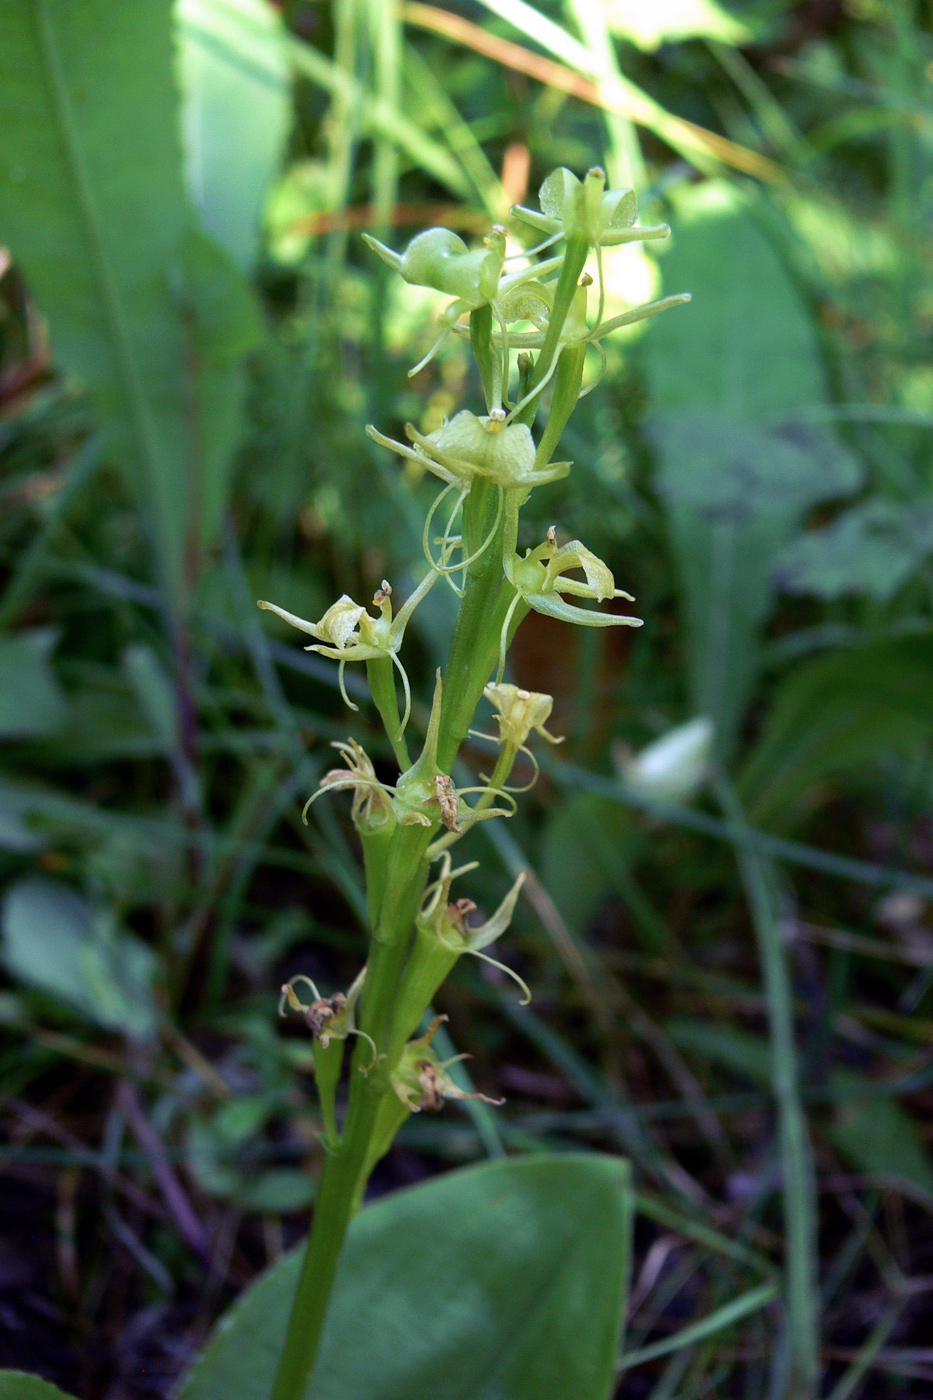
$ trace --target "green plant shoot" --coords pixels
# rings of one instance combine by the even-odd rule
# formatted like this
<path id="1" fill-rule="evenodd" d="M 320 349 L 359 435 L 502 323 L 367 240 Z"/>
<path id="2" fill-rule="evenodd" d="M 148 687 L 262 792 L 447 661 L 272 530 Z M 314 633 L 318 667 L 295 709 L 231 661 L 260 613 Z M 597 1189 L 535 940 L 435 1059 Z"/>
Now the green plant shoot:
<path id="1" fill-rule="evenodd" d="M 466 895 L 453 898 L 453 885 L 474 867 L 455 868 L 449 850 L 475 823 L 515 811 L 509 774 L 532 734 L 559 743 L 546 729 L 552 698 L 505 682 L 507 649 L 529 610 L 585 627 L 640 626 L 638 617 L 601 608 L 614 599 L 634 600 L 616 584 L 609 567 L 578 540 L 561 542 L 556 525 L 531 548 L 520 549 L 520 511 L 535 487 L 568 475 L 573 464 L 554 459 L 564 428 L 591 385 L 583 386 L 588 348 L 604 366 L 601 340 L 614 329 L 689 301 L 687 294 L 669 297 L 604 320 L 603 247 L 669 235 L 667 226 L 640 227 L 633 191 L 607 189 L 604 173 L 594 167 L 581 180 L 560 167 L 540 186 L 540 211 L 517 207 L 511 212 L 542 240 L 529 252 L 507 257 L 505 229 L 496 225 L 477 250 L 444 228 L 420 233 L 401 255 L 367 236 L 366 243 L 408 282 L 450 294 L 439 340 L 417 371 L 435 354 L 448 334 L 468 335 L 485 403 L 481 414 L 465 408 L 428 435 L 407 425 L 408 442 L 393 441 L 371 426 L 373 439 L 437 477 L 442 485 L 424 523 L 425 578 L 398 610 L 387 580 L 368 607 L 344 595 L 316 623 L 303 620 L 270 602 L 259 603 L 314 639 L 309 648 L 339 663 L 341 682 L 346 664 L 360 661 L 400 771 L 393 784 L 380 779 L 370 758 L 354 738 L 338 745 L 343 765 L 326 773 L 309 802 L 330 793 L 349 792 L 363 854 L 371 938 L 366 964 L 347 993 L 324 999 L 307 979 L 295 978 L 283 991 L 283 1005 L 303 1014 L 311 1034 L 327 1157 L 272 1400 L 301 1400 L 314 1367 L 338 1261 L 348 1226 L 372 1171 L 410 1114 L 441 1109 L 447 1099 L 464 1098 L 432 1044 L 438 1021 L 416 1035 L 438 989 L 462 955 L 491 958 L 487 950 L 508 928 L 524 877 L 519 877 L 494 914 L 478 927 L 470 919 L 475 907 Z M 408 622 L 431 588 L 440 582 L 452 588 L 460 602 L 446 665 L 437 675 L 425 738 L 414 762 L 410 755 L 411 691 L 400 653 Z M 498 755 L 491 771 L 476 787 L 458 788 L 450 775 L 484 693 L 496 711 Z M 337 1091 L 351 1039 L 346 1109 L 338 1124 Z M 595 253 L 595 307 L 592 279 L 583 269 Z"/>

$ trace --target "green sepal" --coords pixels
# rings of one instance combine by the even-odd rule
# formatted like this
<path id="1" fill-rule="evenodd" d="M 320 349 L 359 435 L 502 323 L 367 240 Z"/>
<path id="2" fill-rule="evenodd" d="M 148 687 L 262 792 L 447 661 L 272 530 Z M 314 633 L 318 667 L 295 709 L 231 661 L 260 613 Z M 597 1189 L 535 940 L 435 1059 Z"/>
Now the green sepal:
<path id="1" fill-rule="evenodd" d="M 545 615 L 570 623 L 592 627 L 607 627 L 617 625 L 623 625 L 639 627 L 643 625 L 642 620 L 633 617 L 601 612 L 582 608 L 568 603 L 555 593 L 539 594 L 530 593 L 525 595 L 525 600 L 531 608 Z"/>

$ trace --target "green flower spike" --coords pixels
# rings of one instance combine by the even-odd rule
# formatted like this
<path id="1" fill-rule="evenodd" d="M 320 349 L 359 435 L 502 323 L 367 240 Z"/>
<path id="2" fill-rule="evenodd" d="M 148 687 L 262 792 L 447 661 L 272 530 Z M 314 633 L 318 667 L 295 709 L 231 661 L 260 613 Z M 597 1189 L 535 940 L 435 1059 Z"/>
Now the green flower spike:
<path id="1" fill-rule="evenodd" d="M 349 708 L 355 711 L 360 708 L 349 699 L 344 682 L 344 668 L 348 661 L 366 661 L 389 658 L 401 674 L 405 698 L 405 709 L 399 733 L 404 733 L 410 715 L 411 699 L 408 677 L 398 655 L 406 626 L 415 609 L 440 575 L 434 572 L 428 574 L 394 619 L 391 602 L 391 588 L 386 580 L 372 602 L 380 614 L 375 618 L 345 593 L 327 610 L 319 622 L 311 623 L 263 599 L 257 605 L 262 609 L 271 611 L 296 628 L 317 638 L 318 642 L 305 648 L 339 662 L 339 682 L 342 695 Z"/>
<path id="2" fill-rule="evenodd" d="M 371 1037 L 354 1025 L 355 1010 L 366 974 L 365 965 L 345 995 L 340 992 L 329 998 L 322 997 L 312 979 L 304 974 L 295 975 L 283 986 L 278 1013 L 284 1015 L 286 1006 L 302 1014 L 313 1037 L 312 1049 L 318 1093 L 324 1128 L 324 1141 L 330 1152 L 337 1149 L 339 1141 L 335 1112 L 336 1092 L 342 1070 L 345 1041 L 352 1035 L 360 1036 L 368 1042 L 374 1054 L 366 1072 L 374 1066 L 378 1057 L 377 1049 Z M 302 1003 L 295 990 L 295 983 L 305 983 L 310 987 L 314 1000 L 309 1004 Z"/>
<path id="3" fill-rule="evenodd" d="M 372 439 L 420 465 L 448 484 L 467 492 L 477 477 L 486 478 L 501 489 L 529 491 L 535 486 L 564 478 L 570 470 L 570 462 L 551 463 L 546 468 L 535 468 L 536 447 L 529 428 L 523 424 L 507 424 L 503 413 L 479 417 L 464 409 L 431 434 L 423 435 L 411 424 L 406 424 L 406 431 L 415 447 L 410 447 L 384 436 L 371 426 L 366 431 Z"/>
<path id="4" fill-rule="evenodd" d="M 589 274 L 585 274 L 577 288 L 558 340 L 558 348 L 550 367 L 543 379 L 510 410 L 507 421 L 520 414 L 529 401 L 540 394 L 557 372 L 560 350 L 593 347 L 600 357 L 600 369 L 594 379 L 576 395 L 578 401 L 594 390 L 606 370 L 606 355 L 601 343 L 608 335 L 621 328 L 655 316 L 691 300 L 690 294 L 675 294 L 639 306 L 603 322 L 604 294 L 601 259 L 597 248 L 599 276 L 599 303 L 595 325 L 589 327 L 586 318 L 589 287 L 593 284 Z M 529 321 L 537 328 L 532 331 L 494 332 L 492 338 L 494 346 L 525 351 L 542 348 L 545 340 L 554 300 L 554 288 L 537 282 L 531 282 L 517 290 L 503 305 L 503 319 L 509 323 L 519 320 Z"/>
<path id="5" fill-rule="evenodd" d="M 504 1104 L 505 1099 L 494 1099 L 480 1093 L 468 1093 L 456 1086 L 446 1071 L 449 1065 L 469 1057 L 465 1055 L 458 1055 L 446 1061 L 439 1061 L 430 1043 L 440 1025 L 447 1020 L 446 1016 L 438 1016 L 433 1021 L 424 1036 L 407 1044 L 397 1065 L 391 1076 L 392 1087 L 404 1107 L 413 1114 L 422 1110 L 439 1111 L 447 1100 L 480 1100 L 498 1106 Z"/>
<path id="6" fill-rule="evenodd" d="M 521 558 L 507 547 L 503 561 L 505 574 L 517 592 L 503 623 L 500 642 L 500 656 L 497 684 L 503 675 L 509 627 L 519 602 L 545 615 L 579 625 L 601 627 L 620 625 L 641 626 L 643 620 L 630 616 L 592 611 L 568 603 L 561 595 L 568 594 L 603 601 L 618 597 L 634 602 L 631 594 L 615 588 L 613 576 L 607 565 L 577 540 L 558 548 L 554 526 L 548 529 L 546 542 Z M 568 572 L 579 569 L 584 572 L 585 582 L 565 577 Z"/>
<path id="7" fill-rule="evenodd" d="M 495 772 L 509 773 L 519 751 L 531 762 L 534 771 L 531 780 L 522 787 L 506 786 L 503 778 L 499 785 L 500 789 L 511 794 L 527 792 L 536 785 L 540 771 L 535 754 L 526 745 L 532 729 L 553 746 L 562 743 L 564 738 L 551 735 L 544 726 L 550 716 L 554 699 L 548 694 L 529 691 L 507 683 L 490 683 L 484 689 L 483 695 L 495 708 L 499 734 L 491 734 L 472 729 L 468 733 L 473 737 L 490 741 L 498 745 L 502 751 Z"/>
<path id="8" fill-rule="evenodd" d="M 551 714 L 553 706 L 553 697 L 544 693 L 531 692 L 507 683 L 489 683 L 484 690 L 484 697 L 494 706 L 499 729 L 499 742 L 512 744 L 518 750 L 524 750 L 529 736 L 532 730 L 554 745 L 564 742 L 564 738 L 551 735 L 544 727 Z"/>
<path id="9" fill-rule="evenodd" d="M 485 552 L 498 530 L 505 492 L 517 492 L 520 505 L 535 486 L 559 480 L 569 473 L 571 462 L 555 462 L 536 467 L 536 448 L 530 429 L 524 424 L 507 423 L 502 410 L 481 418 L 464 409 L 432 433 L 423 436 L 410 422 L 405 429 L 414 446 L 410 447 L 385 436 L 370 425 L 366 431 L 372 439 L 425 468 L 447 484 L 433 504 L 424 525 L 423 542 L 426 557 L 433 570 L 444 577 L 467 568 Z M 463 544 L 459 537 L 451 537 L 452 522 L 477 478 L 491 482 L 498 489 L 498 507 L 491 528 L 476 550 L 453 565 L 449 562 L 452 551 Z M 455 489 L 459 494 L 440 542 L 442 551 L 440 562 L 431 555 L 429 540 L 432 521 L 444 498 Z"/>

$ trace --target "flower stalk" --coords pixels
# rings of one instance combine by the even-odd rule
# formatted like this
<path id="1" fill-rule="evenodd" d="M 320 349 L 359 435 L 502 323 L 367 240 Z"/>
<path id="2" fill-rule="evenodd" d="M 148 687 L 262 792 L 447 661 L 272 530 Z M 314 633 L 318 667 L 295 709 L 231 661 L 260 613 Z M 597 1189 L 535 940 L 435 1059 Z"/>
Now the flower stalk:
<path id="1" fill-rule="evenodd" d="M 600 340 L 619 325 L 657 314 L 687 299 L 673 296 L 606 321 L 601 249 L 620 243 L 667 236 L 667 227 L 641 228 L 633 191 L 607 190 L 603 172 L 593 168 L 582 180 L 559 168 L 540 187 L 540 210 L 513 209 L 513 215 L 544 239 L 518 272 L 507 272 L 505 229 L 495 227 L 476 249 L 445 228 L 426 230 L 399 253 L 367 237 L 366 244 L 409 283 L 434 288 L 454 298 L 441 317 L 441 334 L 420 369 L 451 333 L 468 335 L 483 394 L 484 414 L 463 409 L 430 434 L 408 425 L 406 443 L 367 429 L 376 441 L 440 479 L 441 490 L 425 524 L 426 574 L 397 612 L 391 586 L 384 580 L 369 609 L 344 595 L 314 624 L 267 602 L 259 604 L 314 638 L 309 648 L 337 662 L 344 700 L 343 671 L 349 661 L 365 662 L 369 690 L 399 770 L 395 781 L 385 782 L 355 738 L 336 745 L 343 765 L 327 772 L 308 804 L 327 794 L 351 792 L 351 814 L 362 847 L 371 940 L 366 965 L 348 992 L 323 995 L 308 978 L 296 977 L 283 991 L 283 1005 L 302 1015 L 314 1042 L 313 1051 L 326 1155 L 310 1234 L 271 1400 L 303 1400 L 314 1367 L 344 1237 L 372 1170 L 410 1113 L 439 1110 L 448 1099 L 463 1098 L 430 1044 L 439 1020 L 418 1038 L 419 1028 L 445 978 L 464 955 L 496 962 L 487 949 L 508 930 L 524 879 L 521 875 L 487 919 L 466 894 L 453 898 L 451 885 L 471 872 L 473 863 L 453 869 L 450 850 L 477 821 L 511 814 L 516 804 L 508 781 L 520 753 L 535 762 L 529 736 L 560 743 L 547 729 L 552 697 L 504 681 L 507 649 L 529 610 L 583 626 L 640 625 L 639 619 L 599 607 L 612 598 L 628 598 L 605 563 L 577 540 L 560 544 L 553 526 L 541 544 L 519 553 L 520 511 L 535 487 L 568 475 L 572 464 L 554 459 L 564 430 L 582 395 L 586 352 L 593 347 L 604 364 Z M 461 599 L 445 668 L 437 676 L 427 732 L 414 762 L 410 752 L 411 685 L 399 655 L 408 623 L 424 596 L 442 578 Z M 483 697 L 493 706 L 496 733 L 479 735 L 498 745 L 494 768 L 474 787 L 458 788 L 451 775 Z M 595 320 L 589 320 L 593 280 L 584 269 L 594 253 L 597 284 Z M 343 1112 L 338 1107 L 348 1042 L 352 1039 Z M 525 1000 L 531 993 L 512 968 L 495 963 L 517 982 Z"/>

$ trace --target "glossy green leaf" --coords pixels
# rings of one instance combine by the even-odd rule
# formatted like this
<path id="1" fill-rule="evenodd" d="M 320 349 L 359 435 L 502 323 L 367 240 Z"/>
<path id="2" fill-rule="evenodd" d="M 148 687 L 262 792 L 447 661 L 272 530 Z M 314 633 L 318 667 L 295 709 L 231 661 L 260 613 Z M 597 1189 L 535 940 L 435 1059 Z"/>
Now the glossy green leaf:
<path id="1" fill-rule="evenodd" d="M 51 1383 L 37 1376 L 13 1370 L 0 1370 L 0 1400 L 73 1400 L 70 1396 Z"/>
<path id="2" fill-rule="evenodd" d="M 628 1265 L 630 1200 L 626 1164 L 616 1158 L 566 1155 L 497 1161 L 447 1175 L 368 1206 L 352 1223 L 308 1400 L 538 1400 L 607 1400 L 612 1390 Z M 181 1387 L 180 1400 L 267 1400 L 301 1260 L 295 1251 L 266 1273 L 233 1308 Z"/>
<path id="3" fill-rule="evenodd" d="M 933 635 L 926 633 L 881 639 L 816 658 L 797 668 L 778 688 L 761 735 L 742 767 L 738 781 L 745 809 L 752 824 L 785 829 L 801 819 L 826 793 L 825 782 L 840 773 L 867 770 L 898 755 L 906 758 L 926 751 L 933 723 L 933 687 L 929 684 L 933 662 Z"/>
<path id="4" fill-rule="evenodd" d="M 55 679 L 50 656 L 58 635 L 53 630 L 42 629 L 0 640 L 0 738 L 41 738 L 56 734 L 62 728 L 67 712 L 65 699 Z"/>
<path id="5" fill-rule="evenodd" d="M 0 932 L 3 964 L 10 975 L 23 983 L 58 1000 L 97 1025 L 142 1037 L 153 1034 L 157 1016 L 152 990 L 157 960 L 146 944 L 116 927 L 110 911 L 93 905 L 69 885 L 44 878 L 26 878 L 7 888 L 0 911 Z"/>
<path id="6" fill-rule="evenodd" d="M 191 560 L 219 523 L 242 386 L 236 359 L 258 333 L 251 295 L 232 265 L 197 232 L 184 190 L 173 69 L 170 0 L 137 0 L 128 5 L 60 0 L 11 0 L 0 8 L 0 121 L 6 136 L 0 148 L 0 242 L 11 248 L 48 320 L 56 361 L 86 386 L 102 423 L 110 432 L 109 449 L 141 507 L 164 582 L 178 602 L 184 596 Z M 210 311 L 223 306 L 223 327 Z"/>
<path id="7" fill-rule="evenodd" d="M 185 176 L 204 229 L 244 272 L 250 269 L 258 256 L 261 220 L 266 196 L 279 167 L 290 123 L 290 75 L 284 30 L 279 16 L 268 0 L 179 0 L 176 6 Z"/>

